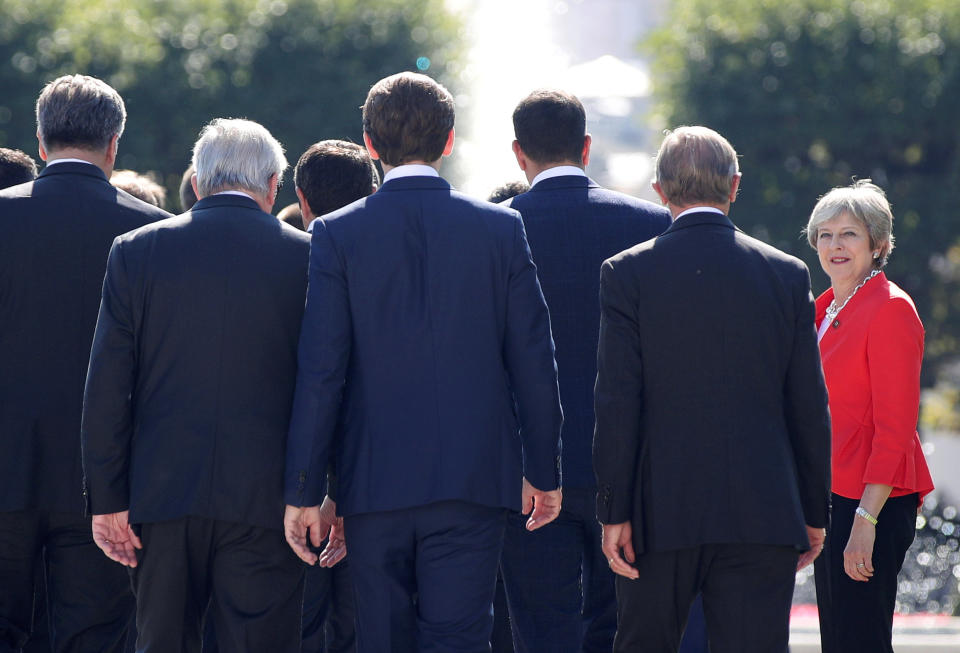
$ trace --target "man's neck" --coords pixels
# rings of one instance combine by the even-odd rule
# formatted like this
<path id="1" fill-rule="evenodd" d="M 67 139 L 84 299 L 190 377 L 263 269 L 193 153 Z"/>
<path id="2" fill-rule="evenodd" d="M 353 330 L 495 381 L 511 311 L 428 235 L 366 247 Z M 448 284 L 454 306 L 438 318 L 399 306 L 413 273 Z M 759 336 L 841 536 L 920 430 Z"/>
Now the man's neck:
<path id="1" fill-rule="evenodd" d="M 527 164 L 524 173 L 529 184 L 532 184 L 534 179 L 541 173 L 551 169 L 563 166 L 567 166 L 579 168 L 583 172 L 584 166 L 580 163 L 572 161 L 565 161 L 549 163 L 540 163 L 527 158 Z"/>
<path id="2" fill-rule="evenodd" d="M 683 213 L 692 209 L 714 209 L 719 211 L 725 215 L 728 215 L 730 207 L 730 202 L 720 204 L 702 203 L 696 203 L 680 206 L 675 205 L 671 203 L 667 203 L 667 207 L 671 214 L 673 220 L 675 220 Z"/>
<path id="3" fill-rule="evenodd" d="M 113 167 L 112 163 L 108 164 L 104 153 L 85 149 L 75 148 L 64 148 L 52 151 L 46 153 L 45 161 L 49 164 L 62 159 L 77 159 L 91 164 L 102 170 L 109 180 L 113 171 Z"/>
<path id="4" fill-rule="evenodd" d="M 395 166 L 387 164 L 381 159 L 380 161 L 383 171 L 384 176 L 392 170 L 405 165 L 422 165 L 431 167 L 439 172 L 440 166 L 442 158 L 432 162 L 428 162 L 420 160 L 411 161 L 407 161 L 399 165 Z"/>
<path id="5" fill-rule="evenodd" d="M 266 213 L 271 213 L 275 201 L 269 198 L 269 193 L 265 194 L 245 188 L 237 187 L 231 187 L 229 188 L 221 188 L 209 195 L 211 196 L 223 193 L 232 194 L 241 194 L 251 199 L 257 204 L 260 209 Z"/>

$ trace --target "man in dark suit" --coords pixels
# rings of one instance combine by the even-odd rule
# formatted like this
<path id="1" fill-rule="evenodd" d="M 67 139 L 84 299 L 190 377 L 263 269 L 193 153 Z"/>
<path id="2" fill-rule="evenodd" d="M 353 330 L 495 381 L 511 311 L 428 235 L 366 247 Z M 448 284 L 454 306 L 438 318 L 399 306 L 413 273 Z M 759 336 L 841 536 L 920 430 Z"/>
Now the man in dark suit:
<path id="1" fill-rule="evenodd" d="M 379 184 L 379 177 L 372 159 L 364 148 L 351 142 L 339 140 L 324 140 L 311 145 L 301 156 L 294 169 L 294 182 L 303 229 L 307 230 L 316 218 L 336 210 L 376 191 Z M 330 533 L 334 545 L 329 549 L 331 554 L 318 564 L 308 568 L 305 581 L 302 632 L 303 636 L 302 653 L 351 653 L 356 650 L 355 604 L 348 560 L 339 561 L 332 554 L 337 550 L 336 539 L 342 536 L 342 520 L 334 517 L 335 523 Z M 335 513 L 335 502 L 330 498 L 326 508 Z"/>
<path id="2" fill-rule="evenodd" d="M 513 148 L 518 163 L 532 187 L 506 204 L 521 213 L 542 288 L 550 311 L 564 413 L 562 466 L 564 485 L 564 506 L 557 520 L 536 532 L 526 531 L 521 514 L 513 513 L 508 519 L 502 561 L 516 651 L 553 653 L 610 652 L 616 628 L 616 604 L 614 577 L 601 550 L 601 530 L 595 516 L 596 487 L 590 461 L 594 421 L 593 386 L 596 376 L 596 350 L 599 327 L 599 269 L 604 260 L 625 249 L 661 234 L 670 224 L 670 213 L 663 207 L 600 187 L 583 172 L 590 158 L 591 137 L 586 131 L 585 109 L 575 96 L 557 90 L 538 90 L 520 102 L 513 113 L 515 137 Z"/>
<path id="3" fill-rule="evenodd" d="M 343 518 L 357 605 L 360 652 L 417 651 L 489 651 L 491 606 L 507 508 L 533 510 L 527 527 L 535 528 L 554 519 L 560 507 L 558 456 L 561 416 L 549 320 L 519 213 L 456 193 L 436 172 L 441 159 L 453 150 L 454 105 L 447 90 L 426 76 L 403 72 L 380 81 L 370 90 L 363 111 L 365 145 L 384 166 L 385 182 L 378 192 L 313 222 L 309 292 L 299 350 L 298 379 L 288 447 L 285 524 L 289 543 L 308 563 L 317 559 L 306 546 L 308 527 L 313 544 L 331 443 L 337 432 L 338 509 Z"/>
<path id="4" fill-rule="evenodd" d="M 194 187 L 200 199 L 188 213 L 116 238 L 110 253 L 85 390 L 82 428 L 83 460 L 95 540 L 108 557 L 129 566 L 137 601 L 138 651 L 199 651 L 202 618 L 212 619 L 220 649 L 232 652 L 299 651 L 303 568 L 284 543 L 282 490 L 285 441 L 296 373 L 296 347 L 305 296 L 309 238 L 269 214 L 286 161 L 280 144 L 261 125 L 247 120 L 215 120 L 205 127 L 194 149 Z"/>
<path id="5" fill-rule="evenodd" d="M 608 563 L 617 574 L 618 622 L 614 651 L 676 652 L 691 601 L 701 591 L 712 653 L 786 653 L 795 571 L 820 553 L 828 517 L 830 434 L 827 400 L 813 323 L 814 310 L 807 269 L 802 262 L 739 232 L 726 216 L 740 184 L 736 152 L 722 136 L 704 127 L 681 127 L 666 137 L 657 156 L 655 188 L 675 219 L 665 234 L 609 258 L 602 266 L 594 463 L 599 489 L 597 506 Z"/>
<path id="6" fill-rule="evenodd" d="M 91 538 L 90 519 L 83 515 L 79 436 L 83 387 L 108 249 L 115 236 L 170 215 L 112 187 L 108 182 L 127 114 L 118 92 L 96 78 L 76 75 L 58 78 L 45 86 L 36 103 L 40 157 L 48 163 L 36 181 L 0 190 L 0 420 L 0 651 L 19 650 L 30 637 L 37 566 L 44 565 L 53 651 L 118 651 L 122 645 L 134 607 L 125 570 L 100 555 Z"/>

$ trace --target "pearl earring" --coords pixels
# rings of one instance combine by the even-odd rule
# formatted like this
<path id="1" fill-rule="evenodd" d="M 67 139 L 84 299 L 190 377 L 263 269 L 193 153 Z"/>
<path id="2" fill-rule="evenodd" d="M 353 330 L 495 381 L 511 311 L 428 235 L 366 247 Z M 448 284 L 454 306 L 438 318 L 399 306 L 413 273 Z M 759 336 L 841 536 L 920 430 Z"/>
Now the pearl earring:
<path id="1" fill-rule="evenodd" d="M 878 259 L 879 257 L 879 252 L 874 252 L 873 255 L 873 259 Z"/>

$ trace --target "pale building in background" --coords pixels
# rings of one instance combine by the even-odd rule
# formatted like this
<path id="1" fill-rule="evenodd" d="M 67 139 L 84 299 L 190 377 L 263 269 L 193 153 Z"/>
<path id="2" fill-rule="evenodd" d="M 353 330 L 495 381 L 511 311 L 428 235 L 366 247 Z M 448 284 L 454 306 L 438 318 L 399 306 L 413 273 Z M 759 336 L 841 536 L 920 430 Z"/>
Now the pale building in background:
<path id="1" fill-rule="evenodd" d="M 557 87 L 576 94 L 586 106 L 589 130 L 595 142 L 587 173 L 602 185 L 651 199 L 652 155 L 659 141 L 659 125 L 651 125 L 648 114 L 651 83 L 645 61 L 638 56 L 637 43 L 664 19 L 669 0 L 448 0 L 448 5 L 464 17 L 469 43 L 458 96 L 458 141 L 448 174 L 459 188 L 478 196 L 486 196 L 491 189 L 506 181 L 523 179 L 510 149 L 513 138 L 511 114 L 518 101 L 537 87 Z"/>

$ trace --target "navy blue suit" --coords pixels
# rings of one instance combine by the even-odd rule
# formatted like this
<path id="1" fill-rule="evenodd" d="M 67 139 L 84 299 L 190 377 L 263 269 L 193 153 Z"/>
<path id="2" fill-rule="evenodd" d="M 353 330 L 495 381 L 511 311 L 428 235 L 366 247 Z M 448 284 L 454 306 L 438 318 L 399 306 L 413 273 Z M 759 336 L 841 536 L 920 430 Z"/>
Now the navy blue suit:
<path id="1" fill-rule="evenodd" d="M 489 646 L 491 604 L 506 508 L 519 509 L 522 476 L 543 491 L 559 486 L 559 433 L 562 420 L 549 318 L 518 213 L 458 194 L 441 178 L 420 176 L 391 179 L 376 193 L 316 221 L 313 230 L 307 300 L 300 340 L 298 376 L 288 444 L 286 502 L 292 505 L 316 505 L 321 501 L 331 444 L 337 433 L 338 510 L 343 514 L 356 591 L 359 651 L 455 650 L 480 651 Z"/>
<path id="2" fill-rule="evenodd" d="M 559 374 L 559 384 L 564 411 L 562 464 L 564 485 L 564 504 L 559 519 L 535 532 L 525 531 L 525 518 L 517 512 L 508 519 L 502 564 L 517 652 L 610 651 L 616 629 L 616 607 L 613 575 L 600 548 L 600 528 L 595 518 L 595 481 L 590 460 L 594 425 L 593 390 L 597 370 L 596 355 L 600 318 L 599 292 L 601 263 L 612 255 L 661 234 L 670 224 L 670 213 L 663 207 L 603 188 L 583 175 L 565 175 L 540 180 L 527 192 L 506 203 L 521 213 L 550 313 Z"/>

